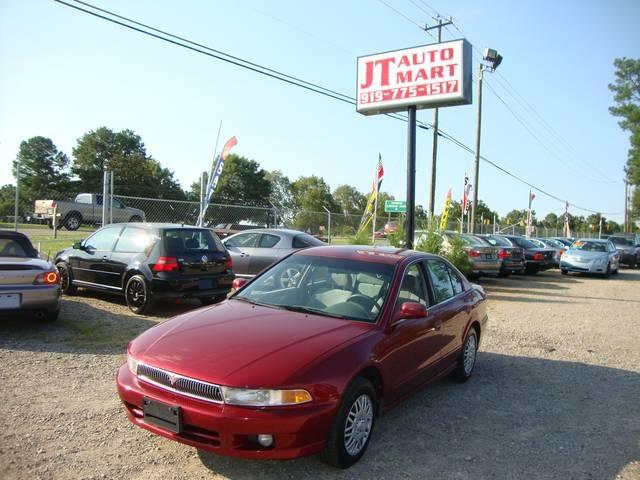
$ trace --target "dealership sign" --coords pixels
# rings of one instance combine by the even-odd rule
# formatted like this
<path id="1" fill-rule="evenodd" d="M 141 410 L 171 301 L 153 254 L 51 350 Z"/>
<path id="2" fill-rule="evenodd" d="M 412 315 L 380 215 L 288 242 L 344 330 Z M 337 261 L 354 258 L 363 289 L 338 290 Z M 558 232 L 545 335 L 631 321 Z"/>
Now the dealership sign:
<path id="1" fill-rule="evenodd" d="M 359 57 L 357 63 L 357 112 L 368 115 L 406 110 L 410 106 L 415 106 L 419 109 L 468 104 L 472 103 L 471 84 L 471 63 L 472 57 L 471 46 L 465 39 L 422 46 L 401 50 Z"/>

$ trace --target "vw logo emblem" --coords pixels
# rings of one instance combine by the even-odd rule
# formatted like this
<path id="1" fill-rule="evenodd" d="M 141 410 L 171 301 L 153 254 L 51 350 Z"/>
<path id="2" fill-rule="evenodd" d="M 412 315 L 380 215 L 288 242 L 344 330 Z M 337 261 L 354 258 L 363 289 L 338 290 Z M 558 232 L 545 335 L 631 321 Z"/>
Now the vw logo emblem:
<path id="1" fill-rule="evenodd" d="M 207 256 L 205 255 L 204 254 L 201 258 L 202 262 L 205 263 L 207 262 Z"/>

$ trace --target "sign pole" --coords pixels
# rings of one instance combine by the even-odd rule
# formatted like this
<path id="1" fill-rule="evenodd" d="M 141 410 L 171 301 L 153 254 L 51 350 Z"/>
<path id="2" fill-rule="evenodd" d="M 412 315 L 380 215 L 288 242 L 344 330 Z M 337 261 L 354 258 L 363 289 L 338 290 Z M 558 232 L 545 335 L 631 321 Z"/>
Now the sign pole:
<path id="1" fill-rule="evenodd" d="M 406 194 L 407 202 L 405 237 L 405 247 L 409 249 L 413 249 L 413 241 L 415 229 L 415 181 L 416 159 L 416 105 L 408 107 L 407 165 L 407 190 Z"/>

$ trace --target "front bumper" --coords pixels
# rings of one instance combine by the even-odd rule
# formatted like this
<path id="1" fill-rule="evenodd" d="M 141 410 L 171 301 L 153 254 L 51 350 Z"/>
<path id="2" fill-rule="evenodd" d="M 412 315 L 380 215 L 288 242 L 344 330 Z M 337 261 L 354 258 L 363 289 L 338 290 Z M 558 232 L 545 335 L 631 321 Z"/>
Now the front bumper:
<path id="1" fill-rule="evenodd" d="M 560 268 L 571 272 L 592 273 L 596 273 L 601 274 L 606 273 L 607 267 L 607 263 L 602 264 L 594 262 L 581 262 L 574 260 L 569 260 L 563 259 L 560 264 Z"/>
<path id="2" fill-rule="evenodd" d="M 126 364 L 118 368 L 116 376 L 117 391 L 126 409 L 127 416 L 132 423 L 164 437 L 201 449 L 228 456 L 257 459 L 290 459 L 319 453 L 324 447 L 324 443 L 337 409 L 337 403 L 319 405 L 312 403 L 297 406 L 260 408 L 240 407 L 203 401 L 175 393 L 138 380 L 129 370 Z M 183 417 L 183 431 L 177 434 L 144 421 L 142 408 L 143 397 L 147 397 L 181 408 Z M 273 447 L 263 448 L 253 439 L 259 434 L 272 434 L 275 440 Z"/>
<path id="3" fill-rule="evenodd" d="M 0 308 L 0 313 L 15 311 L 30 310 L 58 311 L 59 307 L 60 285 L 9 285 L 0 287 L 0 294 L 16 294 L 20 296 L 19 308 L 6 309 Z"/>

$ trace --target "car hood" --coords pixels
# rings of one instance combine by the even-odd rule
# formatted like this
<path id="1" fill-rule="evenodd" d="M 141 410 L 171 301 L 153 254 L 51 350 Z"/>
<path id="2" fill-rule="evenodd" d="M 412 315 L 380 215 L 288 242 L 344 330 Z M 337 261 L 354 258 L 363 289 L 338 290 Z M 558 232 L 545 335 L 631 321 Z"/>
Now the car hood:
<path id="1" fill-rule="evenodd" d="M 569 249 L 564 255 L 569 255 L 573 257 L 579 257 L 588 260 L 592 260 L 601 257 L 608 257 L 608 252 L 602 252 L 588 251 Z"/>
<path id="2" fill-rule="evenodd" d="M 293 377 L 307 365 L 333 349 L 375 328 L 372 324 L 307 314 L 266 307 L 233 300 L 228 300 L 208 308 L 202 309 L 179 316 L 147 331 L 134 340 L 130 346 L 130 353 L 138 360 L 153 366 L 186 376 L 221 385 L 275 388 L 294 381 Z"/>

